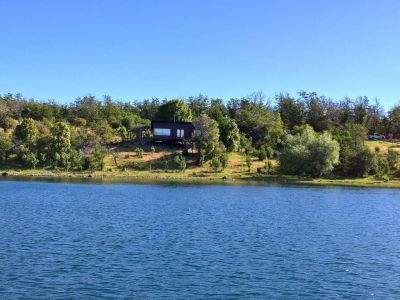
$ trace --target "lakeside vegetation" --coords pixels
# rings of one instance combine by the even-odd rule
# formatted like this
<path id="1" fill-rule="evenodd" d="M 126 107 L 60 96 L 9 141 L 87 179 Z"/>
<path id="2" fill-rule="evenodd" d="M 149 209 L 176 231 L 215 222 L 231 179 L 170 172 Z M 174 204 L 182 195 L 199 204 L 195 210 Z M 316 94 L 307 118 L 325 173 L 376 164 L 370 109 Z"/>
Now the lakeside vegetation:
<path id="1" fill-rule="evenodd" d="M 91 176 L 157 180 L 168 180 L 198 182 L 210 181 L 239 182 L 291 182 L 320 184 L 400 186 L 400 144 L 396 139 L 400 137 L 400 106 L 393 107 L 385 114 L 378 100 L 372 101 L 366 98 L 334 100 L 314 93 L 300 92 L 296 98 L 286 94 L 278 94 L 272 102 L 259 92 L 244 98 L 228 100 L 212 99 L 201 95 L 186 99 L 160 100 L 156 98 L 139 102 L 127 102 L 117 101 L 106 95 L 101 101 L 92 96 L 85 96 L 68 105 L 62 105 L 55 102 L 42 102 L 24 98 L 20 95 L 7 94 L 0 97 L 0 171 L 11 176 L 67 176 L 80 177 Z M 150 127 L 151 120 L 168 121 L 192 121 L 198 132 L 190 145 L 153 142 Z M 379 133 L 391 137 L 391 141 L 367 141 L 367 134 Z"/>

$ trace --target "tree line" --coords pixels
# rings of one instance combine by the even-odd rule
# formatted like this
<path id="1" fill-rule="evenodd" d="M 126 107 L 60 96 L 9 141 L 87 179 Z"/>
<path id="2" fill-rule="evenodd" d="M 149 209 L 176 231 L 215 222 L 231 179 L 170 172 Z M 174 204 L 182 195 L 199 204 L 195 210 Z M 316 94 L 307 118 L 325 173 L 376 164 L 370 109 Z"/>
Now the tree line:
<path id="1" fill-rule="evenodd" d="M 398 153 L 392 150 L 385 155 L 378 149 L 371 151 L 365 143 L 368 134 L 379 133 L 396 138 L 400 138 L 400 105 L 395 106 L 386 113 L 377 99 L 371 100 L 367 97 L 347 98 L 336 100 L 310 92 L 301 91 L 295 96 L 283 93 L 267 99 L 260 91 L 247 97 L 224 100 L 201 95 L 184 99 L 162 100 L 155 98 L 134 102 L 117 101 L 106 95 L 100 100 L 93 96 L 80 97 L 70 104 L 60 104 L 54 101 L 44 102 L 25 98 L 18 94 L 6 94 L 0 97 L 0 163 L 4 165 L 14 164 L 27 167 L 60 168 L 70 170 L 94 170 L 103 168 L 103 159 L 113 144 L 123 141 L 137 140 L 142 141 L 151 136 L 150 127 L 151 120 L 168 121 L 192 121 L 199 133 L 193 139 L 198 151 L 198 164 L 204 164 L 207 160 L 217 167 L 227 165 L 226 152 L 241 151 L 246 155 L 246 162 L 251 163 L 251 158 L 257 157 L 261 160 L 278 159 L 280 173 L 313 176 L 352 176 L 359 177 L 371 174 L 382 177 L 388 174 L 396 174 L 398 166 Z"/>

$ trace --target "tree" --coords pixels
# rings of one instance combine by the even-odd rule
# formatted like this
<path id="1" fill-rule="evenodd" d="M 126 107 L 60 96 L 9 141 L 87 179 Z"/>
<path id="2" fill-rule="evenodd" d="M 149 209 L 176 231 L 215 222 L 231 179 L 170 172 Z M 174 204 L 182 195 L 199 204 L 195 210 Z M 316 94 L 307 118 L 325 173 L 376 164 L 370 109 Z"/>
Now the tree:
<path id="1" fill-rule="evenodd" d="M 220 123 L 219 121 L 220 138 L 222 142 L 223 142 L 225 146 L 227 151 L 230 152 L 234 151 L 238 149 L 240 144 L 240 133 L 237 125 L 235 121 L 235 120 L 225 116 L 225 117 L 221 118 Z"/>
<path id="2" fill-rule="evenodd" d="M 392 170 L 396 170 L 399 168 L 400 160 L 400 153 L 392 149 L 389 149 L 388 152 L 387 159 L 389 167 Z"/>
<path id="3" fill-rule="evenodd" d="M 50 148 L 50 155 L 52 159 L 55 166 L 61 166 L 69 169 L 69 157 L 71 150 L 71 138 L 70 129 L 67 123 L 63 122 L 58 122 L 52 129 L 52 138 Z"/>
<path id="4" fill-rule="evenodd" d="M 227 168 L 229 164 L 229 158 L 228 153 L 224 152 L 220 155 L 220 158 L 221 166 L 223 170 Z"/>
<path id="5" fill-rule="evenodd" d="M 246 155 L 245 157 L 245 161 L 248 168 L 248 172 L 252 171 L 251 170 L 252 163 L 252 159 L 251 159 L 250 155 Z"/>
<path id="6" fill-rule="evenodd" d="M 356 124 L 348 123 L 334 131 L 335 139 L 340 143 L 340 165 L 337 171 L 342 175 L 361 177 L 366 176 L 373 168 L 374 160 L 374 156 L 365 143 L 367 136 L 367 130 L 362 124 Z"/>
<path id="7" fill-rule="evenodd" d="M 221 162 L 219 157 L 214 157 L 210 162 L 210 166 L 214 172 L 219 172 L 222 166 Z"/>
<path id="8" fill-rule="evenodd" d="M 102 170 L 104 167 L 104 159 L 107 154 L 107 149 L 101 146 L 97 146 L 95 150 L 86 160 L 85 166 L 87 170 L 88 169 L 93 171 L 96 170 Z"/>
<path id="9" fill-rule="evenodd" d="M 39 132 L 35 122 L 32 118 L 26 118 L 16 127 L 14 135 L 18 140 L 22 142 L 25 146 L 29 148 L 34 147 L 39 136 Z"/>
<path id="10" fill-rule="evenodd" d="M 77 99 L 72 107 L 74 117 L 75 116 L 77 116 L 84 119 L 89 123 L 95 123 L 102 119 L 103 115 L 102 110 L 102 106 L 101 102 L 97 100 L 94 96 L 89 95 L 82 98 L 77 98 Z"/>
<path id="11" fill-rule="evenodd" d="M 7 160 L 12 149 L 12 140 L 10 135 L 0 131 L 0 161 L 5 161 Z"/>
<path id="12" fill-rule="evenodd" d="M 277 107 L 277 111 L 279 112 L 282 119 L 287 128 L 291 131 L 295 126 L 302 126 L 305 122 L 305 107 L 303 102 L 295 100 L 294 98 L 290 97 L 290 95 L 281 93 L 280 95 L 276 96 Z"/>
<path id="13" fill-rule="evenodd" d="M 171 100 L 164 103 L 159 107 L 155 117 L 157 120 L 162 121 L 176 122 L 177 121 L 192 121 L 192 115 L 190 107 L 182 100 L 177 99 L 175 100 Z"/>
<path id="14" fill-rule="evenodd" d="M 280 156 L 280 168 L 282 172 L 286 174 L 305 175 L 309 175 L 315 177 L 327 175 L 331 173 L 335 165 L 339 164 L 339 150 L 340 148 L 338 142 L 332 139 L 331 135 L 327 132 L 320 134 L 315 133 L 313 129 L 307 124 L 300 133 L 296 135 L 288 135 L 286 143 Z"/>
<path id="15" fill-rule="evenodd" d="M 193 123 L 195 130 L 193 140 L 199 153 L 205 154 L 205 159 L 208 159 L 212 157 L 217 149 L 219 141 L 219 131 L 217 122 L 204 114 L 194 120 Z"/>

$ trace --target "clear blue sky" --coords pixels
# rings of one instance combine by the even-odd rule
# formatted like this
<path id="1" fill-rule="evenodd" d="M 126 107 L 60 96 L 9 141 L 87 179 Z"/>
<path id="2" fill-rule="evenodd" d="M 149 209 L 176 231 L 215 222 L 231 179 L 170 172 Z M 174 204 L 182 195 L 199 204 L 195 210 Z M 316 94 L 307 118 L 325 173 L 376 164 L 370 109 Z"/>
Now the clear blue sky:
<path id="1" fill-rule="evenodd" d="M 163 98 L 185 97 L 202 93 L 212 97 L 243 97 L 259 89 L 271 96 L 282 91 L 294 93 L 302 89 L 338 98 L 365 95 L 371 98 L 378 97 L 387 109 L 400 100 L 400 1 L 396 0 L 291 0 L 135 0 L 39 0 L 0 0 L 0 93 L 19 92 L 28 97 L 34 97 L 41 100 L 54 99 L 61 102 L 69 102 L 80 96 L 91 94 L 101 97 L 106 94 L 122 100 L 139 100 L 153 96 Z"/>

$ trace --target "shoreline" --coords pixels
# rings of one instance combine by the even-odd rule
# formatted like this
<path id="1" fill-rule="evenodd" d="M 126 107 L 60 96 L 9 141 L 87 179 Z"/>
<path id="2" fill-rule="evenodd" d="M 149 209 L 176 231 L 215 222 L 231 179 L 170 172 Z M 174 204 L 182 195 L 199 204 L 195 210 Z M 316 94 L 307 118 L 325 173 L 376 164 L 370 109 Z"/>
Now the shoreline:
<path id="1" fill-rule="evenodd" d="M 172 184 L 195 184 L 218 185 L 222 184 L 231 185 L 290 185 L 348 187 L 381 188 L 395 188 L 400 189 L 400 179 L 394 179 L 387 181 L 370 178 L 339 179 L 319 178 L 306 178 L 294 176 L 280 175 L 272 175 L 237 177 L 217 176 L 218 174 L 211 176 L 191 176 L 186 174 L 174 173 L 133 174 L 97 172 L 85 172 L 77 173 L 73 172 L 33 170 L 14 171 L 10 170 L 0 170 L 0 179 L 5 180 L 9 179 L 14 180 L 27 180 L 25 181 L 40 180 L 62 182 L 82 182 L 105 183 L 127 183 Z"/>

